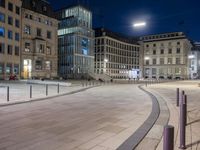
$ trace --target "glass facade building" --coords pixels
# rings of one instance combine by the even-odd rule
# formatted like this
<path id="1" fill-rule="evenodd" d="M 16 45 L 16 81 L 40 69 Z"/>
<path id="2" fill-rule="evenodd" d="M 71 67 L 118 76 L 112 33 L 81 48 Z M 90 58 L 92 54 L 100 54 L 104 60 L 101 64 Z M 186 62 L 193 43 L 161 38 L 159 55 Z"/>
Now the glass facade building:
<path id="1" fill-rule="evenodd" d="M 92 15 L 91 11 L 84 7 L 77 5 L 79 6 L 74 6 L 59 10 L 56 13 L 57 19 L 59 20 L 58 35 L 58 70 L 59 75 L 64 78 L 88 78 L 94 71 L 94 32 L 92 29 Z"/>

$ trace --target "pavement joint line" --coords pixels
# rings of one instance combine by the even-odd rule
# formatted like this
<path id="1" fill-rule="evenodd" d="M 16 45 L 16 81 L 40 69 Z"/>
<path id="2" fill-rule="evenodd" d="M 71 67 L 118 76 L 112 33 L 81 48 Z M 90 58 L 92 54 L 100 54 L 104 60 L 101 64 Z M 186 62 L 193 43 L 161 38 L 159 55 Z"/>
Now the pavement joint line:
<path id="1" fill-rule="evenodd" d="M 98 86 L 94 86 L 81 89 L 72 91 L 67 93 L 60 94 L 52 96 L 42 97 L 44 98 L 38 98 L 30 100 L 24 101 L 19 101 L 11 102 L 3 104 L 0 104 L 0 107 L 6 107 L 16 105 L 22 104 L 35 102 L 47 100 L 52 99 L 58 97 L 67 96 L 65 95 L 70 95 L 85 91 L 92 88 L 99 87 L 99 84 Z"/>
<path id="2" fill-rule="evenodd" d="M 142 85 L 140 85 L 137 87 L 149 95 L 151 100 L 152 100 L 152 110 L 150 114 L 146 120 L 144 122 L 130 137 L 123 143 L 116 149 L 118 150 L 132 150 L 136 148 L 139 144 L 145 137 L 151 129 L 157 120 L 160 114 L 160 108 L 159 103 L 156 97 L 151 93 L 143 88 Z"/>

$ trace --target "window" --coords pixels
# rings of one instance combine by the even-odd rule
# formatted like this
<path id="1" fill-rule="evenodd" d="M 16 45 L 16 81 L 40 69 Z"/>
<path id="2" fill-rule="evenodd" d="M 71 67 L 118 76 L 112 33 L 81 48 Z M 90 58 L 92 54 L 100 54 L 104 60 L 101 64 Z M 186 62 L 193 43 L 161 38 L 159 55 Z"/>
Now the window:
<path id="1" fill-rule="evenodd" d="M 29 25 L 25 25 L 24 29 L 24 33 L 29 34 L 30 36 L 31 32 L 31 27 Z"/>
<path id="2" fill-rule="evenodd" d="M 160 58 L 160 65 L 164 65 L 164 58 Z"/>
<path id="3" fill-rule="evenodd" d="M 51 47 L 47 46 L 47 55 L 51 55 Z"/>
<path id="4" fill-rule="evenodd" d="M 2 27 L 0 27 L 0 37 L 4 37 L 5 35 L 5 29 Z"/>
<path id="5" fill-rule="evenodd" d="M 5 48 L 5 44 L 4 43 L 0 43 L 0 54 L 4 54 Z"/>
<path id="6" fill-rule="evenodd" d="M 0 0 L 0 6 L 5 8 L 5 0 Z"/>
<path id="7" fill-rule="evenodd" d="M 172 64 L 172 58 L 168 58 L 168 64 Z"/>
<path id="8" fill-rule="evenodd" d="M 153 44 L 153 47 L 156 47 L 156 44 Z"/>
<path id="9" fill-rule="evenodd" d="M 15 55 L 18 56 L 19 56 L 19 47 L 17 46 L 15 46 Z"/>
<path id="10" fill-rule="evenodd" d="M 4 72 L 4 64 L 2 63 L 0 63 L 0 74 L 3 74 Z"/>
<path id="11" fill-rule="evenodd" d="M 19 65 L 15 64 L 14 65 L 14 72 L 15 74 L 19 74 Z"/>
<path id="12" fill-rule="evenodd" d="M 9 2 L 8 5 L 8 10 L 13 11 L 13 4 Z"/>
<path id="13" fill-rule="evenodd" d="M 172 49 L 168 49 L 168 54 L 172 54 Z"/>
<path id="14" fill-rule="evenodd" d="M 18 41 L 19 41 L 20 37 L 19 33 L 15 33 L 15 40 Z"/>
<path id="15" fill-rule="evenodd" d="M 11 72 L 12 70 L 12 64 L 7 64 L 6 67 L 6 74 L 9 74 L 13 72 Z"/>
<path id="16" fill-rule="evenodd" d="M 175 68 L 175 74 L 180 74 L 181 73 L 180 68 Z"/>
<path id="17" fill-rule="evenodd" d="M 35 69 L 38 70 L 42 70 L 42 61 L 40 60 L 36 60 L 35 65 Z"/>
<path id="18" fill-rule="evenodd" d="M 42 9 L 45 13 L 47 11 L 47 7 L 45 6 L 43 6 Z"/>
<path id="19" fill-rule="evenodd" d="M 153 50 L 153 55 L 156 55 L 156 50 Z"/>
<path id="20" fill-rule="evenodd" d="M 17 5 L 16 8 L 16 14 L 20 15 L 20 9 Z"/>
<path id="21" fill-rule="evenodd" d="M 46 68 L 45 66 L 46 70 L 51 70 L 51 61 L 47 61 L 45 62 L 46 64 Z"/>
<path id="22" fill-rule="evenodd" d="M 152 68 L 152 75 L 156 75 L 157 71 L 156 68 Z"/>
<path id="23" fill-rule="evenodd" d="M 160 54 L 164 54 L 164 49 L 161 49 L 160 52 Z"/>
<path id="24" fill-rule="evenodd" d="M 41 38 L 41 31 L 42 33 L 41 29 L 37 28 L 37 36 L 40 36 Z"/>
<path id="25" fill-rule="evenodd" d="M 146 65 L 149 65 L 149 60 L 146 60 Z"/>
<path id="26" fill-rule="evenodd" d="M 25 52 L 30 52 L 30 43 L 26 42 L 25 43 Z"/>
<path id="27" fill-rule="evenodd" d="M 39 53 L 44 53 L 44 47 L 46 47 L 42 44 L 40 44 L 39 47 Z"/>
<path id="28" fill-rule="evenodd" d="M 10 16 L 8 16 L 8 23 L 9 25 L 13 25 L 13 18 Z"/>
<path id="29" fill-rule="evenodd" d="M 8 30 L 8 37 L 9 39 L 13 39 L 13 35 L 12 31 Z"/>
<path id="30" fill-rule="evenodd" d="M 8 45 L 7 54 L 12 55 L 12 45 Z"/>
<path id="31" fill-rule="evenodd" d="M 176 58 L 176 64 L 180 64 L 180 58 Z"/>
<path id="32" fill-rule="evenodd" d="M 0 22 L 5 22 L 5 14 L 4 14 L 0 12 Z"/>
<path id="33" fill-rule="evenodd" d="M 47 38 L 50 39 L 51 39 L 51 32 L 49 31 L 47 31 Z"/>
<path id="34" fill-rule="evenodd" d="M 156 65 L 156 59 L 153 59 L 153 64 Z"/>
<path id="35" fill-rule="evenodd" d="M 180 52 L 180 48 L 177 48 L 177 52 L 179 55 Z"/>
<path id="36" fill-rule="evenodd" d="M 148 43 L 146 46 L 147 47 L 149 47 Z"/>
<path id="37" fill-rule="evenodd" d="M 20 23 L 18 19 L 16 19 L 15 22 L 15 26 L 19 28 L 20 27 Z"/>
<path id="38" fill-rule="evenodd" d="M 177 45 L 180 45 L 180 42 L 177 42 Z"/>

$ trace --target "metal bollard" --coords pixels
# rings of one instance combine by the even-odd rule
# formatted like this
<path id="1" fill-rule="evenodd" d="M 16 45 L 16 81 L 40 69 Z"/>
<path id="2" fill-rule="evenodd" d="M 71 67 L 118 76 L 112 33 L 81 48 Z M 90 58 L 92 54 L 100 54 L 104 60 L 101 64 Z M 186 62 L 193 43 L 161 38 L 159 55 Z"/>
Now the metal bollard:
<path id="1" fill-rule="evenodd" d="M 186 121 L 185 123 L 186 119 L 184 118 L 186 118 L 185 113 L 186 115 L 185 110 L 186 112 L 185 108 L 186 110 L 185 104 L 184 100 L 185 102 L 185 96 L 183 95 L 181 95 L 180 110 L 180 144 L 179 148 L 182 149 L 186 149 L 185 143 L 186 133 L 186 123 L 185 125 Z M 184 93 L 183 91 L 182 94 Z"/>
<path id="2" fill-rule="evenodd" d="M 57 88 L 57 92 L 59 95 L 60 91 L 60 86 L 58 82 Z"/>
<path id="3" fill-rule="evenodd" d="M 179 104 L 179 100 L 180 102 L 179 97 L 179 88 L 177 88 L 177 93 L 176 91 L 177 95 L 177 104 L 176 104 L 178 108 Z"/>
<path id="4" fill-rule="evenodd" d="M 8 103 L 10 99 L 10 95 L 8 94 L 10 94 L 9 90 L 10 92 L 9 87 L 8 85 L 7 90 L 7 101 Z"/>
<path id="5" fill-rule="evenodd" d="M 184 105 L 185 107 L 185 115 L 184 113 L 185 119 L 185 125 L 187 125 L 187 95 L 183 95 L 185 96 L 184 99 L 183 104 L 186 104 Z"/>
<path id="6" fill-rule="evenodd" d="M 48 84 L 46 84 L 46 96 L 48 96 Z"/>
<path id="7" fill-rule="evenodd" d="M 170 125 L 166 125 L 164 128 L 163 144 L 163 150 L 174 150 L 174 127 Z"/>
<path id="8" fill-rule="evenodd" d="M 32 98 L 32 85 L 30 85 L 30 98 Z"/>

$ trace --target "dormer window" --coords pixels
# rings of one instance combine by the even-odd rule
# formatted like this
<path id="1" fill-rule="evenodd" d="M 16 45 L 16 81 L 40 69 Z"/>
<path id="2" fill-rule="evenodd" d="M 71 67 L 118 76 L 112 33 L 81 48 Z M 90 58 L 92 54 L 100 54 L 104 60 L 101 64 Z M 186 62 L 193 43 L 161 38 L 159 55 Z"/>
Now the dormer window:
<path id="1" fill-rule="evenodd" d="M 42 8 L 45 13 L 47 11 L 47 7 L 46 6 L 42 6 L 44 7 Z"/>

